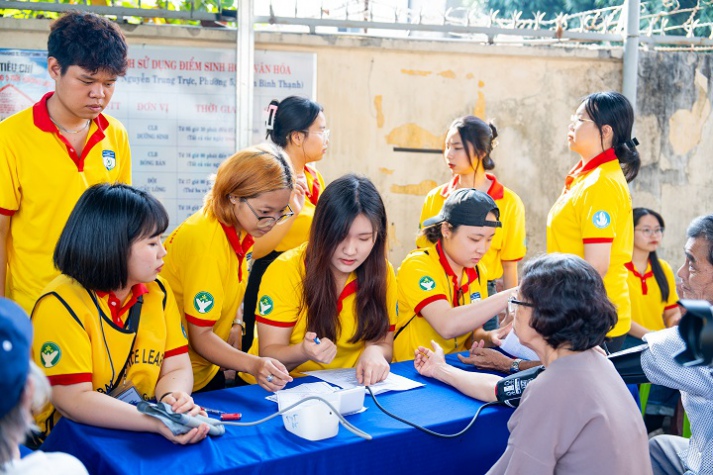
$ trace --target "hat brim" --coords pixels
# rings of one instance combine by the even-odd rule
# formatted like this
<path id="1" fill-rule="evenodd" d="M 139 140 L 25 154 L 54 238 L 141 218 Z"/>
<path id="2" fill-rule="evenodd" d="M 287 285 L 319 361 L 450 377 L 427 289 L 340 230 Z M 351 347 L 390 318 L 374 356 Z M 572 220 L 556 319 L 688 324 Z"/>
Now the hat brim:
<path id="1" fill-rule="evenodd" d="M 422 226 L 423 228 L 432 226 L 444 222 L 446 219 L 442 216 L 439 214 L 437 215 L 427 219 L 424 221 Z"/>

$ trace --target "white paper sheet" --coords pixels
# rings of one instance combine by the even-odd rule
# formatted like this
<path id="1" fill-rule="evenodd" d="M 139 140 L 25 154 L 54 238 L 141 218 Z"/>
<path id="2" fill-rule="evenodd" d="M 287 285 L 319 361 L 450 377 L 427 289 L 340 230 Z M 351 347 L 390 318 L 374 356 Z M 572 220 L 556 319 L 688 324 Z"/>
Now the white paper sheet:
<path id="1" fill-rule="evenodd" d="M 313 371 L 304 373 L 345 389 L 350 389 L 360 385 L 356 378 L 356 370 L 353 368 L 338 369 Z M 389 391 L 401 391 L 408 390 L 424 386 L 423 384 L 390 372 L 388 376 L 384 381 L 370 386 L 374 394 L 378 394 Z"/>
<path id="2" fill-rule="evenodd" d="M 540 359 L 535 352 L 521 344 L 521 343 L 513 331 L 510 332 L 503 341 L 500 348 L 516 358 L 520 358 L 532 361 L 536 361 Z"/>
<path id="3" fill-rule="evenodd" d="M 307 383 L 301 384 L 292 388 L 280 390 L 281 392 L 290 393 L 305 396 L 330 394 L 340 390 L 340 389 L 325 382 L 317 382 L 315 383 Z M 277 403 L 277 397 L 275 393 L 266 397 L 266 399 Z"/>

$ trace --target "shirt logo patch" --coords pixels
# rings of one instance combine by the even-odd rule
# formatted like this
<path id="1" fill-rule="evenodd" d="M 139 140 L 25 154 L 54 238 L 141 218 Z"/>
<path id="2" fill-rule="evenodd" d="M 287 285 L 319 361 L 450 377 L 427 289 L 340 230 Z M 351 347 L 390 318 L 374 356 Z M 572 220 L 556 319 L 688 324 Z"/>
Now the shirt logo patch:
<path id="1" fill-rule="evenodd" d="M 259 301 L 259 311 L 260 315 L 265 316 L 271 313 L 274 309 L 273 300 L 269 296 L 265 295 L 266 296 L 261 297 Z"/>
<path id="2" fill-rule="evenodd" d="M 110 150 L 102 150 L 102 157 L 105 168 L 109 171 L 115 168 L 116 164 L 116 159 L 115 152 Z"/>
<path id="3" fill-rule="evenodd" d="M 597 211 L 593 216 L 593 223 L 597 228 L 603 229 L 609 226 L 611 222 L 610 215 L 605 211 Z"/>
<path id="4" fill-rule="evenodd" d="M 481 296 L 480 292 L 475 292 L 470 295 L 470 300 L 471 302 L 475 302 L 481 300 Z"/>
<path id="5" fill-rule="evenodd" d="M 419 281 L 419 285 L 422 290 L 426 291 L 430 291 L 434 289 L 435 287 L 435 282 L 431 277 L 427 276 L 423 276 Z"/>
<path id="6" fill-rule="evenodd" d="M 45 342 L 42 346 L 40 354 L 42 362 L 43 367 L 47 368 L 51 368 L 55 366 L 61 358 L 61 349 L 56 343 L 52 342 Z"/>
<path id="7" fill-rule="evenodd" d="M 214 304 L 214 298 L 210 293 L 203 291 L 197 293 L 194 299 L 194 307 L 200 314 L 204 314 L 209 312 L 213 308 Z"/>

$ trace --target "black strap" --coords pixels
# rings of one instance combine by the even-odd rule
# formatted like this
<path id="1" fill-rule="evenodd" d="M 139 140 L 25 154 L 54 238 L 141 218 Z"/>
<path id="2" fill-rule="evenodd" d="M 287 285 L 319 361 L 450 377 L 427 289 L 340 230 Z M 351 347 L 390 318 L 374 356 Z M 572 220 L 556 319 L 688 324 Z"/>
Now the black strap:
<path id="1" fill-rule="evenodd" d="M 127 369 L 129 361 L 133 352 L 138 330 L 142 305 L 143 305 L 143 294 L 137 298 L 136 302 L 131 308 L 125 324 L 124 329 L 135 334 L 128 353 L 125 358 L 125 362 L 117 378 L 113 381 L 111 383 L 110 389 L 107 394 L 111 392 L 122 379 Z M 85 288 L 90 297 L 98 310 L 100 319 L 105 318 L 111 320 L 104 314 L 94 293 L 88 289 Z M 111 355 L 109 355 L 110 359 L 111 362 Z M 109 352 L 108 347 L 107 348 L 107 352 Z"/>
<path id="2" fill-rule="evenodd" d="M 401 333 L 413 320 L 417 315 L 415 313 L 408 321 L 405 325 L 398 329 L 394 336 L 395 340 Z M 478 284 L 480 285 L 481 279 L 481 274 L 480 270 L 476 264 L 476 268 Z M 424 250 L 424 253 L 428 254 L 428 252 Z M 488 296 L 484 297 L 487 298 Z"/>
<path id="3" fill-rule="evenodd" d="M 402 332 L 412 321 L 416 317 L 415 313 L 408 321 L 405 325 L 398 329 L 394 336 L 394 339 L 396 339 Z"/>
<path id="4" fill-rule="evenodd" d="M 116 380 L 112 385 L 112 390 L 121 381 L 125 374 L 129 364 L 138 332 L 138 329 L 143 302 L 143 295 L 140 295 L 129 311 L 129 315 L 125 324 L 125 328 L 134 334 L 134 338 L 131 347 L 124 364 Z"/>

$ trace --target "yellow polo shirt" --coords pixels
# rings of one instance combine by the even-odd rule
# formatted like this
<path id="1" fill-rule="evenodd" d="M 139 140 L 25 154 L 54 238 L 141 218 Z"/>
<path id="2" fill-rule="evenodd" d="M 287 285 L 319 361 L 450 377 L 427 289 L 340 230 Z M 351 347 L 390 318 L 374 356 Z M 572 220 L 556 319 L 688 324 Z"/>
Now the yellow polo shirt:
<path id="1" fill-rule="evenodd" d="M 170 285 L 176 297 L 184 325 L 188 323 L 203 327 L 212 327 L 214 333 L 222 339 L 227 340 L 239 307 L 242 302 L 247 281 L 249 264 L 251 260 L 253 239 L 248 233 L 238 236 L 234 229 L 223 225 L 216 219 L 199 210 L 178 226 L 166 240 L 165 244 L 167 251 L 161 275 Z M 194 391 L 201 389 L 213 379 L 220 368 L 196 353 L 191 346 L 189 353 L 194 376 Z"/>
<path id="2" fill-rule="evenodd" d="M 631 261 L 634 237 L 633 232 L 633 219 L 631 195 L 625 178 L 613 149 L 608 149 L 590 161 L 584 166 L 581 161 L 575 166 L 567 177 L 564 190 L 549 212 L 547 224 L 547 252 L 569 253 L 584 258 L 584 245 L 592 243 L 612 243 L 609 268 L 603 279 L 607 294 L 617 308 L 618 322 L 608 336 L 615 337 L 629 333 L 631 318 L 631 304 L 625 264 Z"/>
<path id="3" fill-rule="evenodd" d="M 304 170 L 307 181 L 308 194 L 307 194 L 303 208 L 297 216 L 287 233 L 276 247 L 274 251 L 283 252 L 295 248 L 308 241 L 312 222 L 314 217 L 315 209 L 320 196 L 325 187 L 324 179 L 316 169 L 306 166 Z"/>
<path id="4" fill-rule="evenodd" d="M 267 325 L 292 329 L 289 345 L 301 344 L 307 331 L 307 309 L 302 307 L 302 283 L 305 270 L 304 255 L 307 243 L 281 255 L 268 267 L 261 284 L 255 318 L 258 324 L 258 333 L 248 353 L 259 355 L 259 344 L 258 340 L 260 325 Z M 325 364 L 312 361 L 308 361 L 296 367 L 291 373 L 295 377 L 303 376 L 302 372 L 326 369 L 341 368 L 350 368 L 355 366 L 365 346 L 365 341 L 350 342 L 357 329 L 357 316 L 355 312 L 357 283 L 356 274 L 352 273 L 348 278 L 347 282 L 338 299 L 339 320 L 341 324 L 341 330 L 335 343 L 337 347 L 337 355 L 331 363 Z M 387 307 L 389 311 L 389 331 L 393 331 L 396 320 L 396 280 L 392 265 L 387 262 L 388 267 L 387 280 Z M 254 382 L 250 375 L 240 374 L 247 380 Z"/>
<path id="5" fill-rule="evenodd" d="M 632 320 L 647 329 L 655 332 L 666 328 L 663 318 L 664 311 L 676 308 L 678 299 L 674 274 L 670 266 L 666 261 L 659 259 L 664 274 L 669 288 L 669 299 L 663 302 L 661 290 L 654 276 L 650 262 L 647 265 L 644 275 L 639 274 L 631 261 L 625 265 L 628 272 L 628 283 L 632 306 Z"/>
<path id="6" fill-rule="evenodd" d="M 68 385 L 91 382 L 94 390 L 105 394 L 111 392 L 112 384 L 116 384 L 123 367 L 127 363 L 126 380 L 132 384 L 144 400 L 155 398 L 155 387 L 159 379 L 163 359 L 188 352 L 187 342 L 174 297 L 166 283 L 160 278 L 151 283 L 135 285 L 125 302 L 118 303 L 114 294 L 104 294 L 88 291 L 73 279 L 61 274 L 47 286 L 39 299 L 32 315 L 34 334 L 32 356 L 36 364 L 44 371 L 52 385 Z M 46 436 L 61 416 L 49 402 L 36 418 L 38 426 Z M 133 333 L 124 328 L 130 309 L 139 295 L 144 295 L 138 331 Z"/>
<path id="7" fill-rule="evenodd" d="M 7 245 L 8 270 L 4 295 L 16 302 L 30 313 L 43 288 L 59 274 L 53 263 L 53 253 L 58 239 L 71 212 L 82 193 L 92 185 L 105 182 L 131 183 L 131 157 L 127 133 L 122 124 L 111 117 L 100 114 L 90 125 L 87 141 L 80 157 L 49 118 L 46 102 L 54 93 L 50 92 L 32 107 L 18 113 L 0 122 L 0 213 L 11 217 L 8 241 L 0 245 Z"/>
<path id="8" fill-rule="evenodd" d="M 502 228 L 496 228 L 490 247 L 481 260 L 482 265 L 488 272 L 486 276 L 487 280 L 495 280 L 503 276 L 502 261 L 518 261 L 523 259 L 527 251 L 526 244 L 525 210 L 523 202 L 517 194 L 500 183 L 494 175 L 486 173 L 486 177 L 493 182 L 487 192 L 495 202 L 499 209 Z M 445 201 L 456 188 L 460 177 L 456 175 L 453 180 L 430 191 L 426 198 L 423 206 L 419 223 L 419 229 L 421 229 L 425 220 L 437 215 L 440 211 Z M 431 245 L 424 236 L 418 236 L 416 243 L 422 249 Z"/>
<path id="9" fill-rule="evenodd" d="M 399 315 L 396 327 L 397 335 L 394 342 L 394 361 L 414 360 L 414 351 L 420 346 L 431 348 L 431 340 L 436 341 L 443 349 L 446 354 L 467 350 L 467 343 L 472 331 L 454 338 L 448 339 L 441 337 L 420 312 L 426 305 L 439 300 L 447 300 L 452 307 L 462 306 L 488 297 L 486 272 L 480 263 L 474 268 L 464 268 L 462 276 L 456 276 L 445 257 L 440 242 L 428 247 L 414 250 L 406 256 L 398 271 L 398 303 Z"/>

